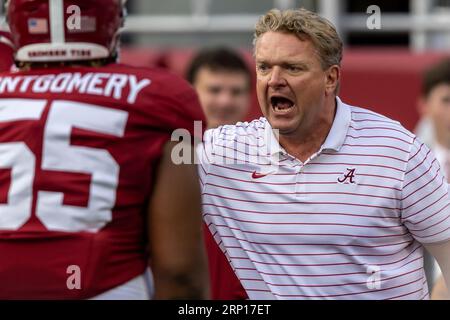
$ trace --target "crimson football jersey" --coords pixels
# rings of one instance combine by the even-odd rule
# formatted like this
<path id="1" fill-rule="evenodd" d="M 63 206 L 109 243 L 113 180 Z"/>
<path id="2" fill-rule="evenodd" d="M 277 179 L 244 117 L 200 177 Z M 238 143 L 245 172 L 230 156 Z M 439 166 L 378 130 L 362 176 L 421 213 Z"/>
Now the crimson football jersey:
<path id="1" fill-rule="evenodd" d="M 0 299 L 20 298 L 69 299 L 89 298 L 118 286 L 143 273 L 147 266 L 145 216 L 156 168 L 162 154 L 162 147 L 171 137 L 173 131 L 178 128 L 186 129 L 194 136 L 194 120 L 204 121 L 203 115 L 194 90 L 182 79 L 158 69 L 134 68 L 117 63 L 99 68 L 81 67 L 35 70 L 30 72 L 0 73 L 0 253 Z M 80 285 L 74 287 L 72 281 L 76 270 L 80 276 Z"/>

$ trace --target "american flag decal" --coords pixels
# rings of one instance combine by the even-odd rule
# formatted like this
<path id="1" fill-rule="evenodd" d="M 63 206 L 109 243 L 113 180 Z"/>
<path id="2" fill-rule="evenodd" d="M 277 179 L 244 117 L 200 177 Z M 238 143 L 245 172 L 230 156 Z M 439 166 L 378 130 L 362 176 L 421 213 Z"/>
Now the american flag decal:
<path id="1" fill-rule="evenodd" d="M 48 32 L 48 23 L 47 19 L 43 18 L 30 18 L 28 21 L 28 32 L 31 34 L 47 34 Z"/>

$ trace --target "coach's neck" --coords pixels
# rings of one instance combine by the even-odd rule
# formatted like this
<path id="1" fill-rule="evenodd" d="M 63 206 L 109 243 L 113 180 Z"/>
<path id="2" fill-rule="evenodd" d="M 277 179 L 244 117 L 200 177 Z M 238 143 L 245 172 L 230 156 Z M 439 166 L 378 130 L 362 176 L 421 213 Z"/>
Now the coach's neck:
<path id="1" fill-rule="evenodd" d="M 310 119 L 305 119 L 297 131 L 291 134 L 284 134 L 280 132 L 279 139 L 280 145 L 291 155 L 303 162 L 307 161 L 311 156 L 318 152 L 325 141 L 332 127 L 337 108 L 336 96 L 330 96 L 325 98 L 322 111 L 311 116 Z"/>

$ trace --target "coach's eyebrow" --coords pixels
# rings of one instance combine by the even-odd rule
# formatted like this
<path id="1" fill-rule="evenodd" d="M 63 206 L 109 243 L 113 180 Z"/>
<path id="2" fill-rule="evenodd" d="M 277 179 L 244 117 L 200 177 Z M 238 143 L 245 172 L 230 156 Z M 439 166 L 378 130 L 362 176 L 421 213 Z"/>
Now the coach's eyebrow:
<path id="1" fill-rule="evenodd" d="M 265 64 L 270 66 L 274 65 L 289 66 L 295 66 L 305 68 L 309 68 L 310 64 L 306 62 L 302 61 L 294 60 L 274 61 L 270 61 L 266 59 L 257 60 L 259 59 L 255 60 L 256 65 L 257 64 Z"/>
<path id="2" fill-rule="evenodd" d="M 287 61 L 283 63 L 282 62 L 281 66 L 286 67 L 297 67 L 303 69 L 309 69 L 309 64 L 302 62 L 291 62 Z"/>
<path id="3" fill-rule="evenodd" d="M 255 60 L 255 63 L 258 64 L 265 64 L 270 65 L 270 64 L 267 60 L 263 59 L 265 60 Z"/>

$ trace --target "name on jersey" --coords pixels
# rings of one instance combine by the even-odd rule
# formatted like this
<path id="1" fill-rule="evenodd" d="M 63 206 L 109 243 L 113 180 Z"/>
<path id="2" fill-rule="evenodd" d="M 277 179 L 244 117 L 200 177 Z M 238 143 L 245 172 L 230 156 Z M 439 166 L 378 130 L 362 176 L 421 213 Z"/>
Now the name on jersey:
<path id="1" fill-rule="evenodd" d="M 120 101 L 125 95 L 128 103 L 131 104 L 135 103 L 139 94 L 143 89 L 151 84 L 151 80 L 147 79 L 138 80 L 135 75 L 111 73 L 60 73 L 62 74 L 42 75 L 10 76 L 0 77 L 0 94 L 20 92 L 21 93 L 29 92 L 36 93 L 75 93 L 109 97 Z"/>

